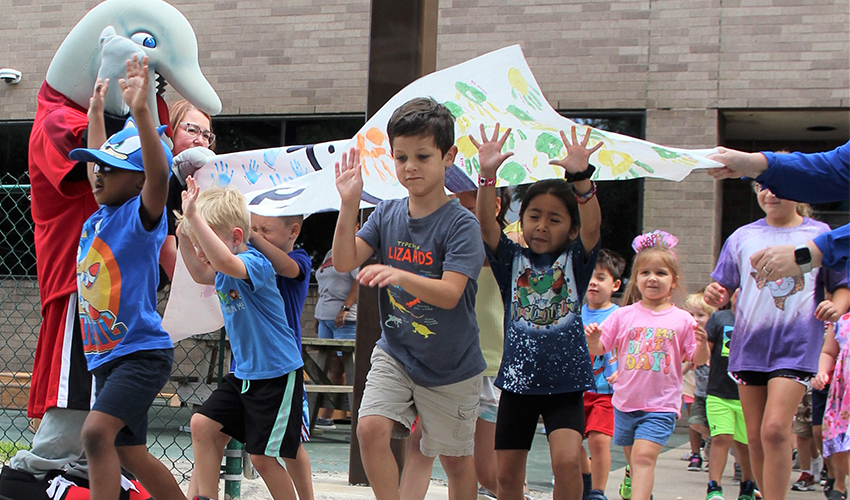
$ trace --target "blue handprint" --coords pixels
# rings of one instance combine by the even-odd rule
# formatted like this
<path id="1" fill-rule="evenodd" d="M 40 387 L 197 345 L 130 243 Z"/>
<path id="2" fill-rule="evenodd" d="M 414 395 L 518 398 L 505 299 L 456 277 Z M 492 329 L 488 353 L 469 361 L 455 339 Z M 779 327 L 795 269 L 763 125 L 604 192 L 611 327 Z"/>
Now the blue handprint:
<path id="1" fill-rule="evenodd" d="M 231 169 L 227 163 L 223 161 L 218 161 L 214 163 L 216 172 L 211 175 L 213 182 L 219 186 L 224 187 L 230 183 L 235 172 L 233 169 Z"/>
<path id="2" fill-rule="evenodd" d="M 307 167 L 302 166 L 301 162 L 297 159 L 293 159 L 290 163 L 291 168 L 296 177 L 306 174 L 308 171 Z"/>
<path id="3" fill-rule="evenodd" d="M 273 175 L 271 173 L 269 176 L 271 181 L 274 186 L 276 186 L 281 183 L 283 182 L 279 173 L 277 173 Z"/>
<path id="4" fill-rule="evenodd" d="M 266 149 L 263 153 L 264 161 L 268 167 L 273 167 L 280 152 L 281 152 L 282 148 L 272 148 L 270 149 Z"/>
<path id="5" fill-rule="evenodd" d="M 252 159 L 249 163 L 247 167 L 243 164 L 242 167 L 246 177 L 250 184 L 254 184 L 258 181 L 260 176 L 259 169 L 259 163 Z"/>

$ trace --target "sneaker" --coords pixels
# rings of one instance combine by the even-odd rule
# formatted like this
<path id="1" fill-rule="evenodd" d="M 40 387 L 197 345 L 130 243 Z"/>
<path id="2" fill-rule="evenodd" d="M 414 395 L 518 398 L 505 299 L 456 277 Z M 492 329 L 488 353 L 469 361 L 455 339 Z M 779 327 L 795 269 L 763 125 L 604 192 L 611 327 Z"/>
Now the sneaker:
<path id="1" fill-rule="evenodd" d="M 587 496 L 587 500 L 608 500 L 608 499 L 602 490 L 594 489 L 590 491 L 590 492 Z"/>
<path id="2" fill-rule="evenodd" d="M 816 489 L 816 485 L 813 475 L 808 473 L 803 472 L 797 481 L 792 485 L 791 489 L 795 491 L 812 491 Z"/>
<path id="3" fill-rule="evenodd" d="M 793 449 L 795 450 L 792 450 L 792 470 L 795 471 L 800 471 L 801 469 L 798 458 L 797 453 L 797 449 Z"/>
<path id="4" fill-rule="evenodd" d="M 198 495 L 193 497 L 193 500 L 212 500 L 208 497 Z"/>
<path id="5" fill-rule="evenodd" d="M 827 496 L 830 491 L 834 489 L 835 478 L 827 478 L 823 486 L 823 491 L 825 496 Z"/>
<path id="6" fill-rule="evenodd" d="M 700 454 L 696 453 L 691 456 L 687 470 L 690 471 L 701 471 L 702 469 L 703 460 Z"/>
<path id="7" fill-rule="evenodd" d="M 619 494 L 623 500 L 631 500 L 631 485 L 630 470 L 628 465 L 625 470 L 625 475 L 619 489 Z"/>
<path id="8" fill-rule="evenodd" d="M 691 458 L 692 454 L 690 451 L 686 451 L 680 458 L 680 460 L 688 462 Z"/>
<path id="9" fill-rule="evenodd" d="M 831 489 L 826 497 L 829 500 L 846 500 L 846 493 L 843 493 L 833 488 L 834 489 Z"/>
<path id="10" fill-rule="evenodd" d="M 717 482 L 712 480 L 708 482 L 706 500 L 724 500 L 723 493 L 723 489 Z"/>
<path id="11" fill-rule="evenodd" d="M 742 471 L 741 467 L 739 463 L 735 462 L 734 465 L 734 471 L 732 483 L 736 485 L 741 483 L 742 477 Z"/>
<path id="12" fill-rule="evenodd" d="M 334 421 L 331 419 L 321 418 L 317 418 L 314 427 L 324 430 L 334 430 L 336 429 Z"/>
<path id="13" fill-rule="evenodd" d="M 738 500 L 755 500 L 757 497 L 758 490 L 755 489 L 755 484 L 751 481 L 746 481 L 741 484 Z M 758 495 L 760 498 L 760 493 Z"/>

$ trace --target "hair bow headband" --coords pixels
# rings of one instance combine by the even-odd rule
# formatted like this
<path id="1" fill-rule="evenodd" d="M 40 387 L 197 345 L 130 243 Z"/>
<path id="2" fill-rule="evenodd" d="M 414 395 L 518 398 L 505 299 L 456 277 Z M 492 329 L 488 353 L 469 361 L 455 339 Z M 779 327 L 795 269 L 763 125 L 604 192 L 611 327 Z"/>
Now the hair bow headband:
<path id="1" fill-rule="evenodd" d="M 637 236 L 632 243 L 632 247 L 637 254 L 642 250 L 656 246 L 661 246 L 669 249 L 675 247 L 678 243 L 678 238 L 671 234 L 661 230 L 656 230 Z"/>

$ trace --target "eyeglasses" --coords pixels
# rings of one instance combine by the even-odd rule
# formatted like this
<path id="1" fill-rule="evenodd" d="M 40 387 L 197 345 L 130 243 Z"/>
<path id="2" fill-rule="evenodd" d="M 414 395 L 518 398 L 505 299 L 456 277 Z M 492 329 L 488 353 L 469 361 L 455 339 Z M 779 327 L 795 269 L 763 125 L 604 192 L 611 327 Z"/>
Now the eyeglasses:
<path id="1" fill-rule="evenodd" d="M 99 173 L 103 174 L 108 173 L 114 170 L 114 167 L 100 162 L 95 162 L 92 168 L 92 173 Z"/>
<path id="2" fill-rule="evenodd" d="M 216 136 L 210 130 L 202 131 L 199 125 L 189 122 L 180 122 L 179 125 L 183 127 L 186 131 L 189 136 L 193 138 L 197 137 L 200 134 L 204 141 L 209 145 L 214 144 Z"/>

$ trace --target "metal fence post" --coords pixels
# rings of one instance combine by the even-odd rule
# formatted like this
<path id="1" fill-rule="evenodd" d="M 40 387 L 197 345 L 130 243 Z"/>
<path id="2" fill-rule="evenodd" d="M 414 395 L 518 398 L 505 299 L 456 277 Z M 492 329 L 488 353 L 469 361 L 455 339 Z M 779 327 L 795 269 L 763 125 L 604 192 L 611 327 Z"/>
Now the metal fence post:
<path id="1" fill-rule="evenodd" d="M 224 452 L 225 461 L 223 477 L 225 481 L 224 496 L 224 500 L 237 500 L 241 498 L 242 460 L 242 456 L 243 444 L 232 438 L 228 443 Z"/>

